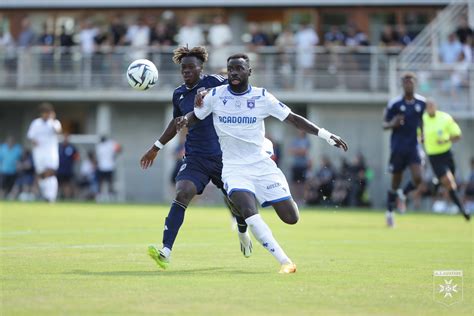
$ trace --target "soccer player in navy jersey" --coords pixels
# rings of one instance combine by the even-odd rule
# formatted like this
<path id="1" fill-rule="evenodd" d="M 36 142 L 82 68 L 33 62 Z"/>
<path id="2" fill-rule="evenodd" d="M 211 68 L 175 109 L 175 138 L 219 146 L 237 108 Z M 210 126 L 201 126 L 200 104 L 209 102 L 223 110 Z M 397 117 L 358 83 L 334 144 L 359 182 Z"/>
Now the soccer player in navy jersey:
<path id="1" fill-rule="evenodd" d="M 149 254 L 161 268 L 166 269 L 168 266 L 172 248 L 180 228 L 184 220 L 185 211 L 190 202 L 196 194 L 201 194 L 210 180 L 222 191 L 223 185 L 221 178 L 222 168 L 222 153 L 214 127 L 212 117 L 208 118 L 189 128 L 185 144 L 185 157 L 182 165 L 176 177 L 176 194 L 165 222 L 163 237 L 163 246 L 160 250 L 154 246 L 149 246 L 148 250 Z M 219 75 L 206 75 L 202 73 L 204 64 L 208 58 L 208 53 L 204 47 L 195 47 L 191 49 L 187 47 L 179 47 L 174 52 L 173 61 L 181 66 L 181 74 L 185 83 L 175 89 L 173 95 L 173 119 L 159 138 L 154 144 L 143 156 L 140 161 L 141 168 L 146 169 L 151 166 L 159 151 L 167 143 L 177 134 L 175 118 L 183 116 L 194 110 L 194 100 L 198 90 L 213 88 L 227 83 L 226 79 Z M 237 221 L 242 253 L 247 257 L 251 255 L 252 247 L 245 220 L 233 212 Z M 231 210 L 232 203 L 227 200 L 227 204 Z M 225 199 L 227 199 L 227 193 L 223 191 Z"/>
<path id="2" fill-rule="evenodd" d="M 406 194 L 418 187 L 422 180 L 422 170 L 419 143 L 418 142 L 418 129 L 422 129 L 422 118 L 426 105 L 426 99 L 422 96 L 415 93 L 416 77 L 414 73 L 408 72 L 402 75 L 402 85 L 404 92 L 402 95 L 390 100 L 385 111 L 383 126 L 384 130 L 392 129 L 391 142 L 390 140 L 391 152 L 389 166 L 389 170 L 392 174 L 391 188 L 388 192 L 387 199 L 387 206 L 386 219 L 388 227 L 394 227 L 394 218 L 393 211 L 398 196 L 402 203 L 402 211 L 404 211 L 404 202 Z M 410 169 L 412 180 L 402 189 L 400 188 L 403 172 L 407 167 Z"/>

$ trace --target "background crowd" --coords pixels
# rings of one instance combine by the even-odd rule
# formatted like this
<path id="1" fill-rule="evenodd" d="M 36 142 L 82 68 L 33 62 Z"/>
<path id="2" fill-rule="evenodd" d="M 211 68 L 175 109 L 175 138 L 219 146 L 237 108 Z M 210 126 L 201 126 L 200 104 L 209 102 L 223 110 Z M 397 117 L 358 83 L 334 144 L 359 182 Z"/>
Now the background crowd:
<path id="1" fill-rule="evenodd" d="M 104 135 L 93 148 L 78 147 L 70 142 L 69 135 L 64 134 L 63 139 L 59 146 L 59 167 L 56 173 L 59 185 L 59 198 L 65 200 L 86 200 L 109 201 L 114 199 L 114 175 L 116 167 L 116 157 L 121 151 L 120 144 Z M 29 147 L 20 145 L 13 137 L 9 136 L 4 143 L 0 145 L 0 198 L 9 200 L 32 201 L 39 199 L 39 193 L 32 153 Z"/>

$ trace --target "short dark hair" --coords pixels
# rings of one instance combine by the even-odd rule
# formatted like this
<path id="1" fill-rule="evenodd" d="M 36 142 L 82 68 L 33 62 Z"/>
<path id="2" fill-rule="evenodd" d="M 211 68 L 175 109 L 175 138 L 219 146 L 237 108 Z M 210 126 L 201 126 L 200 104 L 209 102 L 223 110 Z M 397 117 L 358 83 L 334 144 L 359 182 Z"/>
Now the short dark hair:
<path id="1" fill-rule="evenodd" d="M 200 46 L 189 49 L 187 46 L 177 47 L 173 52 L 173 57 L 172 59 L 175 64 L 181 64 L 181 60 L 185 57 L 196 57 L 201 63 L 205 63 L 208 59 L 208 53 L 205 47 Z"/>
<path id="2" fill-rule="evenodd" d="M 40 104 L 38 109 L 39 109 L 40 114 L 41 113 L 50 112 L 54 110 L 52 104 L 47 102 L 44 102 Z"/>
<path id="3" fill-rule="evenodd" d="M 244 59 L 247 63 L 248 64 L 250 64 L 248 55 L 247 55 L 243 53 L 236 53 L 238 54 L 234 54 L 228 57 L 227 62 L 227 64 L 230 60 L 235 59 L 240 59 L 240 58 Z"/>
<path id="4" fill-rule="evenodd" d="M 401 77 L 402 82 L 403 80 L 411 78 L 416 80 L 417 78 L 415 73 L 413 72 L 407 71 L 409 72 L 404 72 Z"/>

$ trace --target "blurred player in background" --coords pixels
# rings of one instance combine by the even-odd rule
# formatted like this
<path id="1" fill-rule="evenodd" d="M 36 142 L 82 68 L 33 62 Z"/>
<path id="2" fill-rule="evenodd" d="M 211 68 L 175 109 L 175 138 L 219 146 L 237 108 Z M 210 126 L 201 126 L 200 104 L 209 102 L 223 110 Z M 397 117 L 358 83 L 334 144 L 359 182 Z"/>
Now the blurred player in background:
<path id="1" fill-rule="evenodd" d="M 8 197 L 13 188 L 15 183 L 18 176 L 18 164 L 21 159 L 22 153 L 22 148 L 20 144 L 16 143 L 14 138 L 12 136 L 8 136 L 5 143 L 0 145 L 0 180 L 1 184 L 0 191 L 0 199 Z"/>
<path id="2" fill-rule="evenodd" d="M 31 141 L 33 147 L 32 151 L 35 170 L 38 177 L 38 183 L 41 195 L 44 199 L 50 202 L 56 202 L 58 191 L 58 181 L 56 177 L 56 172 L 58 168 L 59 164 L 58 135 L 62 130 L 61 123 L 56 119 L 56 115 L 52 105 L 49 103 L 42 103 L 39 107 L 40 117 L 33 120 L 29 127 L 27 134 L 27 138 Z"/>
<path id="3" fill-rule="evenodd" d="M 196 99 L 196 109 L 177 121 L 178 127 L 188 125 L 199 124 L 200 120 L 213 119 L 214 124 L 223 153 L 223 163 L 222 180 L 229 197 L 242 216 L 255 237 L 281 264 L 280 273 L 296 273 L 296 266 L 285 253 L 273 236 L 272 232 L 258 213 L 257 201 L 263 207 L 272 206 L 282 221 L 289 224 L 295 224 L 299 218 L 299 210 L 291 195 L 287 181 L 284 175 L 271 158 L 272 152 L 266 149 L 265 130 L 264 119 L 271 116 L 290 124 L 302 131 L 318 136 L 326 140 L 329 144 L 347 151 L 347 146 L 341 138 L 316 125 L 304 118 L 294 113 L 265 89 L 249 86 L 249 78 L 251 71 L 248 55 L 244 54 L 234 54 L 227 59 L 228 77 L 229 84 L 212 89 L 202 101 Z"/>
<path id="4" fill-rule="evenodd" d="M 116 161 L 117 155 L 121 153 L 122 149 L 121 145 L 117 142 L 104 135 L 102 135 L 100 141 L 96 146 L 97 170 L 99 186 L 99 194 L 97 197 L 99 201 L 110 201 L 111 197 L 115 194 L 114 184 L 113 186 L 114 179 L 114 175 L 116 167 Z"/>
<path id="5" fill-rule="evenodd" d="M 70 199 L 74 197 L 75 191 L 74 166 L 76 162 L 80 159 L 79 153 L 74 145 L 70 143 L 69 138 L 69 134 L 65 133 L 63 141 L 59 145 L 59 167 L 57 171 L 57 176 L 59 184 L 59 190 L 61 198 L 66 199 Z"/>
<path id="6" fill-rule="evenodd" d="M 210 117 L 189 128 L 185 143 L 185 158 L 176 177 L 176 195 L 171 205 L 169 213 L 165 220 L 163 235 L 163 246 L 160 250 L 153 246 L 149 246 L 149 254 L 162 269 L 168 268 L 172 248 L 180 228 L 184 220 L 185 210 L 195 195 L 200 195 L 211 180 L 220 190 L 224 187 L 221 179 L 222 165 L 222 154 L 213 123 Z M 140 161 L 141 168 L 146 169 L 151 166 L 158 153 L 162 147 L 177 135 L 177 129 L 174 119 L 193 111 L 195 97 L 199 89 L 206 89 L 215 87 L 227 83 L 226 79 L 219 75 L 203 75 L 203 66 L 209 57 L 205 47 L 179 47 L 174 52 L 173 61 L 181 66 L 181 74 L 185 83 L 175 89 L 173 95 L 173 118 L 166 129 L 155 143 L 143 156 Z M 247 226 L 243 218 L 237 217 L 241 249 L 245 256 L 250 256 L 251 250 L 251 241 L 247 231 Z M 226 199 L 226 204 L 230 207 L 230 202 Z"/>
<path id="7" fill-rule="evenodd" d="M 388 227 L 394 227 L 394 217 L 393 213 L 398 195 L 400 200 L 400 211 L 404 212 L 406 207 L 404 202 L 407 194 L 415 189 L 422 182 L 422 169 L 417 130 L 422 127 L 422 116 L 425 110 L 425 98 L 415 93 L 416 77 L 414 73 L 409 72 L 402 75 L 401 81 L 404 93 L 402 95 L 390 100 L 385 111 L 383 126 L 384 130 L 392 129 L 391 142 L 391 150 L 389 166 L 389 170 L 392 174 L 391 188 L 388 192 L 387 199 L 387 204 L 386 221 Z M 412 179 L 403 189 L 400 189 L 403 173 L 408 166 L 412 175 Z"/>
<path id="8" fill-rule="evenodd" d="M 437 110 L 437 106 L 433 100 L 427 100 L 426 107 L 426 112 L 423 116 L 424 145 L 425 151 L 429 158 L 433 171 L 440 182 L 449 193 L 450 198 L 455 203 L 466 220 L 470 220 L 470 216 L 465 209 L 456 191 L 457 187 L 455 176 L 455 165 L 451 148 L 453 143 L 459 141 L 462 133 L 460 127 L 448 113 Z"/>

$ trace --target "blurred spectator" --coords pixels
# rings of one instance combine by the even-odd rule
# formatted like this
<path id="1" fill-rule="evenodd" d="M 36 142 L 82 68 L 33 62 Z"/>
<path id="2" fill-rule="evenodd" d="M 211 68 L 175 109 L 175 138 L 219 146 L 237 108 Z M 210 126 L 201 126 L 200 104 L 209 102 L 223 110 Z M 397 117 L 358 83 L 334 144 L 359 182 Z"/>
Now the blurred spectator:
<path id="1" fill-rule="evenodd" d="M 413 37 L 407 31 L 405 26 L 403 25 L 398 25 L 398 33 L 399 41 L 401 45 L 406 46 L 410 44 L 413 40 Z"/>
<path id="2" fill-rule="evenodd" d="M 167 24 L 161 22 L 156 24 L 156 26 L 152 29 L 151 34 L 150 43 L 151 45 L 160 47 L 161 46 L 169 46 L 177 44 L 174 40 L 174 34 Z"/>
<path id="3" fill-rule="evenodd" d="M 111 197 L 111 194 L 116 194 L 113 186 L 115 167 L 116 169 L 116 159 L 117 155 L 121 152 L 121 148 L 120 144 L 113 140 L 109 139 L 105 136 L 102 136 L 99 143 L 96 146 L 96 150 L 97 168 L 99 184 L 99 191 L 100 195 L 99 200 L 105 201 L 109 201 Z"/>
<path id="4" fill-rule="evenodd" d="M 295 41 L 293 33 L 290 27 L 286 27 L 279 35 L 276 39 L 275 44 L 277 47 L 279 54 L 279 61 L 278 72 L 280 76 L 276 77 L 281 81 L 280 86 L 287 89 L 293 87 L 293 78 L 294 68 L 292 62 L 292 55 L 295 45 Z"/>
<path id="5" fill-rule="evenodd" d="M 470 163 L 470 171 L 465 184 L 464 191 L 464 204 L 466 208 L 466 210 L 472 214 L 474 213 L 474 157 L 472 157 Z"/>
<path id="6" fill-rule="evenodd" d="M 357 41 L 359 46 L 369 46 L 370 44 L 368 37 L 368 35 L 364 32 L 355 28 L 354 28 L 356 31 L 356 41 Z"/>
<path id="7" fill-rule="evenodd" d="M 72 35 L 66 30 L 66 26 L 62 24 L 61 28 L 61 32 L 59 36 L 59 44 L 61 48 L 61 65 L 60 70 L 65 74 L 69 74 L 73 67 L 72 56 L 72 52 L 71 48 L 75 45 Z"/>
<path id="8" fill-rule="evenodd" d="M 392 27 L 388 25 L 385 25 L 382 32 L 380 39 L 382 45 L 388 47 L 395 47 L 400 45 L 400 43 L 398 35 L 396 31 L 394 31 Z"/>
<path id="9" fill-rule="evenodd" d="M 59 38 L 59 45 L 63 48 L 63 52 L 66 53 L 70 53 L 70 48 L 75 45 L 72 35 L 66 30 L 66 26 L 62 24 L 61 28 L 61 32 Z"/>
<path id="10" fill-rule="evenodd" d="M 290 27 L 285 27 L 283 31 L 278 36 L 275 41 L 275 46 L 277 46 L 279 52 L 291 52 L 294 48 L 295 44 L 295 40 L 294 35 Z"/>
<path id="11" fill-rule="evenodd" d="M 6 48 L 11 46 L 14 45 L 14 41 L 13 38 L 8 30 L 6 30 L 0 27 L 0 48 Z"/>
<path id="12" fill-rule="evenodd" d="M 213 71 L 226 66 L 226 60 L 229 54 L 228 44 L 229 46 L 232 41 L 232 32 L 229 25 L 225 24 L 222 16 L 215 16 L 213 23 L 209 30 L 208 37 L 208 41 L 211 47 L 210 52 L 211 52 L 210 56 L 209 65 L 212 70 Z"/>
<path id="13" fill-rule="evenodd" d="M 471 27 L 469 26 L 468 21 L 466 17 L 462 17 L 460 20 L 460 23 L 456 31 L 456 33 L 461 44 L 466 44 L 471 37 L 472 40 L 473 35 L 473 31 Z"/>
<path id="14" fill-rule="evenodd" d="M 127 33 L 127 27 L 125 23 L 123 21 L 123 17 L 120 15 L 115 15 L 112 19 L 109 32 L 110 32 L 110 44 L 113 46 L 121 46 L 125 44 L 125 37 Z"/>
<path id="15" fill-rule="evenodd" d="M 201 27 L 197 25 L 195 19 L 192 17 L 188 17 L 185 21 L 185 23 L 180 29 L 177 35 L 177 41 L 180 46 L 186 46 L 186 45 L 190 48 L 204 45 L 205 39 Z"/>
<path id="16" fill-rule="evenodd" d="M 347 30 L 346 38 L 344 40 L 344 44 L 349 47 L 356 47 L 360 45 L 359 39 L 357 36 L 356 30 L 352 27 L 349 27 Z"/>
<path id="17" fill-rule="evenodd" d="M 296 55 L 297 67 L 299 71 L 300 76 L 299 77 L 301 82 L 297 83 L 302 87 L 311 88 L 313 84 L 309 77 L 312 73 L 312 69 L 314 66 L 316 54 L 314 47 L 319 43 L 319 39 L 317 34 L 311 24 L 301 25 L 299 30 L 295 35 L 295 41 L 297 54 Z"/>
<path id="18" fill-rule="evenodd" d="M 367 169 L 363 155 L 359 153 L 355 157 L 352 163 L 349 168 L 350 178 L 350 184 L 351 182 L 350 191 L 349 202 L 350 206 L 367 206 L 370 204 L 368 200 L 367 192 L 366 191 L 368 179 L 367 180 L 366 173 Z"/>
<path id="19" fill-rule="evenodd" d="M 41 34 L 39 35 L 38 42 L 39 45 L 46 48 L 50 48 L 54 46 L 55 42 L 55 36 L 53 32 L 48 28 L 48 24 L 44 22 L 43 26 L 43 30 Z"/>
<path id="20" fill-rule="evenodd" d="M 54 56 L 55 36 L 53 32 L 49 29 L 47 23 L 43 23 L 43 30 L 38 39 L 38 44 L 41 48 L 42 52 L 41 53 L 41 59 L 40 66 L 42 72 L 52 72 L 54 67 Z M 49 84 L 46 81 L 45 84 Z"/>
<path id="21" fill-rule="evenodd" d="M 290 148 L 290 153 L 293 158 L 291 169 L 292 167 L 292 183 L 293 187 L 292 191 L 296 201 L 301 200 L 303 197 L 304 186 L 306 179 L 307 173 L 311 166 L 311 162 L 309 156 L 310 142 L 305 132 L 299 130 L 297 137 L 292 140 Z"/>
<path id="22" fill-rule="evenodd" d="M 81 190 L 80 197 L 89 200 L 95 198 L 98 191 L 97 166 L 97 162 L 93 151 L 88 151 L 86 156 L 81 162 L 79 173 L 79 186 Z"/>
<path id="23" fill-rule="evenodd" d="M 81 25 L 81 30 L 79 33 L 79 42 L 83 56 L 83 58 L 89 58 L 94 54 L 96 50 L 96 46 L 95 37 L 98 35 L 99 31 L 94 25 L 91 20 L 84 20 Z"/>
<path id="24" fill-rule="evenodd" d="M 324 34 L 324 44 L 327 45 L 343 45 L 345 40 L 345 36 L 344 35 L 337 26 L 331 26 L 330 30 Z"/>
<path id="25" fill-rule="evenodd" d="M 249 26 L 249 32 L 251 37 L 250 39 L 250 43 L 252 47 L 254 47 L 265 46 L 270 45 L 270 41 L 269 37 L 265 33 L 260 30 L 260 28 L 259 24 L 255 23 L 250 23 Z"/>
<path id="26" fill-rule="evenodd" d="M 150 43 L 150 29 L 148 25 L 146 25 L 145 19 L 143 16 L 139 16 L 135 24 L 131 25 L 128 29 L 126 35 L 126 42 L 129 43 L 132 48 L 134 48 L 130 58 L 137 59 L 146 58 L 147 54 L 147 48 Z"/>
<path id="27" fill-rule="evenodd" d="M 459 59 L 460 54 L 461 54 L 463 49 L 462 44 L 458 41 L 455 33 L 452 33 L 448 35 L 448 40 L 441 45 L 440 52 L 440 56 L 441 62 L 445 63 L 446 64 L 452 64 L 456 63 Z"/>
<path id="28" fill-rule="evenodd" d="M 18 197 L 19 201 L 32 201 L 35 199 L 35 195 L 33 191 L 34 187 L 35 174 L 35 170 L 31 151 L 28 149 L 23 152 L 23 153 L 18 164 L 18 177 L 15 183 L 14 187 L 12 191 L 12 198 Z"/>
<path id="29" fill-rule="evenodd" d="M 24 18 L 21 23 L 21 30 L 17 43 L 19 47 L 29 47 L 35 44 L 36 40 L 36 36 L 34 32 L 31 27 L 31 23 L 29 19 L 28 18 Z"/>
<path id="30" fill-rule="evenodd" d="M 15 183 L 18 173 L 17 169 L 17 165 L 21 158 L 22 153 L 22 149 L 20 145 L 16 143 L 14 137 L 8 136 L 5 143 L 0 146 L 0 180 L 1 178 L 0 198 L 7 197 L 11 191 Z"/>
<path id="31" fill-rule="evenodd" d="M 0 27 L 0 51 L 2 51 L 4 67 L 5 72 L 4 73 L 5 78 L 4 83 L 16 84 L 16 77 L 17 57 L 17 53 L 15 49 L 15 44 L 14 40 L 9 31 L 7 27 Z"/>
<path id="32" fill-rule="evenodd" d="M 470 59 L 466 58 L 465 50 L 463 49 L 459 55 L 457 62 L 453 66 L 453 68 L 450 79 L 451 93 L 451 97 L 457 98 L 458 93 L 460 89 L 468 85 L 469 69 L 470 63 Z M 452 101 L 457 101 L 456 99 Z M 470 52 L 467 53 L 470 54 Z"/>
<path id="33" fill-rule="evenodd" d="M 74 197 L 75 190 L 74 173 L 74 166 L 75 162 L 79 160 L 79 154 L 75 146 L 69 142 L 69 134 L 64 134 L 64 140 L 59 145 L 59 167 L 57 171 L 57 175 L 59 184 L 59 192 L 61 197 L 65 199 L 70 199 Z"/>
<path id="34" fill-rule="evenodd" d="M 308 205 L 314 204 L 329 203 L 331 198 L 334 186 L 334 182 L 336 177 L 336 173 L 332 165 L 330 160 L 327 156 L 323 156 L 320 169 L 318 170 L 313 178 L 308 180 L 307 184 L 305 187 L 305 200 Z"/>

